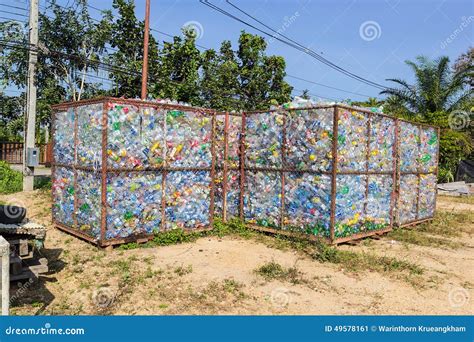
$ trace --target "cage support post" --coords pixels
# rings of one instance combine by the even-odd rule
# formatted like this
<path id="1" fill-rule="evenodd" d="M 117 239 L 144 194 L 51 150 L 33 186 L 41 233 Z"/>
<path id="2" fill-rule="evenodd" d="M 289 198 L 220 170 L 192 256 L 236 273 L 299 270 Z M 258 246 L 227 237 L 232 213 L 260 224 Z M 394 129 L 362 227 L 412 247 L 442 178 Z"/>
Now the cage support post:
<path id="1" fill-rule="evenodd" d="M 215 164 L 216 160 L 215 145 L 216 120 L 216 114 L 213 112 L 211 122 L 211 165 L 210 176 L 211 180 L 210 198 L 209 221 L 209 227 L 212 228 L 214 220 L 215 194 Z"/>
<path id="2" fill-rule="evenodd" d="M 398 119 L 395 119 L 394 136 L 394 142 L 392 148 L 392 189 L 390 205 L 390 226 L 393 227 L 396 222 L 394 215 L 396 214 L 395 209 L 398 202 L 398 179 L 399 177 L 398 172 L 399 168 L 398 161 L 398 137 L 399 123 Z"/>
<path id="3" fill-rule="evenodd" d="M 224 144 L 223 165 L 223 169 L 222 192 L 222 216 L 223 222 L 227 222 L 227 193 L 228 161 L 228 143 L 229 117 L 229 113 L 227 112 L 225 113 L 224 128 Z"/>
<path id="4" fill-rule="evenodd" d="M 244 221 L 244 202 L 245 180 L 245 144 L 246 118 L 246 114 L 244 111 L 242 114 L 242 122 L 240 142 L 240 178 L 239 182 L 240 182 L 239 205 L 239 215 L 241 220 Z"/>
<path id="5" fill-rule="evenodd" d="M 286 124 L 287 114 L 285 111 L 283 117 L 282 137 L 281 154 L 282 166 L 280 170 L 281 183 L 280 214 L 280 228 L 283 229 L 285 222 L 284 223 L 285 217 L 285 174 L 284 170 L 286 166 Z"/>
<path id="6" fill-rule="evenodd" d="M 339 113 L 339 109 L 337 105 L 334 106 L 333 125 L 333 130 L 332 153 L 332 166 L 331 189 L 331 201 L 330 224 L 330 240 L 332 244 L 335 239 L 335 222 L 336 200 L 336 196 L 337 174 L 337 159 L 338 137 L 338 127 Z"/>
<path id="7" fill-rule="evenodd" d="M 364 218 L 366 221 L 367 217 L 367 209 L 369 190 L 369 168 L 370 152 L 371 130 L 371 124 L 372 114 L 368 114 L 367 117 L 367 129 L 366 158 L 366 165 L 365 169 L 366 173 L 366 180 L 365 195 L 364 208 L 363 206 Z"/>
<path id="8" fill-rule="evenodd" d="M 102 123 L 102 145 L 101 158 L 102 156 L 101 165 L 101 222 L 100 239 L 99 244 L 102 244 L 105 240 L 107 221 L 107 154 L 108 114 L 108 101 L 103 102 Z"/>
<path id="9" fill-rule="evenodd" d="M 78 113 L 77 107 L 74 107 L 74 151 L 73 166 L 72 164 L 73 170 L 73 177 L 74 175 L 73 184 L 74 191 L 73 196 L 73 205 L 74 209 L 72 217 L 73 217 L 73 224 L 76 229 L 79 229 L 77 217 L 78 209 L 78 200 L 77 196 L 78 188 L 78 176 L 77 172 L 78 160 L 77 156 L 78 156 Z"/>

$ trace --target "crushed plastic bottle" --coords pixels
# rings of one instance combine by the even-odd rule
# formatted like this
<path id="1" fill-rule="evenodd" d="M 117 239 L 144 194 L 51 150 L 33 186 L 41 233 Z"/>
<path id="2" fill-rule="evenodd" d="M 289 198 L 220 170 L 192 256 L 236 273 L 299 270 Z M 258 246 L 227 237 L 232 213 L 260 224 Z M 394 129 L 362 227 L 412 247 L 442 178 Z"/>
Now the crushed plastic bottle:
<path id="1" fill-rule="evenodd" d="M 228 146 L 227 161 L 227 166 L 231 168 L 236 168 L 239 166 L 240 150 L 240 142 L 242 119 L 240 115 L 228 115 L 228 131 L 227 142 Z M 221 114 L 222 115 L 216 115 L 216 131 L 215 135 L 216 149 L 216 167 L 224 167 L 224 148 L 225 150 L 224 141 L 225 115 Z"/>
<path id="2" fill-rule="evenodd" d="M 367 126 L 368 118 L 367 114 L 360 112 L 347 110 L 339 111 L 339 113 L 337 147 L 338 170 L 347 171 L 365 171 L 367 162 Z"/>
<path id="3" fill-rule="evenodd" d="M 206 171 L 200 171 L 196 172 L 190 171 L 175 171 L 167 174 L 166 179 L 166 206 L 165 210 L 166 214 L 166 225 L 167 229 L 184 228 L 192 229 L 206 226 L 209 224 L 210 196 L 210 186 L 211 180 L 210 173 Z"/>
<path id="4" fill-rule="evenodd" d="M 331 152 L 332 150 L 332 130 L 334 114 L 334 109 L 325 109 L 299 110 L 289 111 L 286 120 L 286 162 L 288 167 L 302 170 L 325 171 L 331 170 L 332 166 Z"/>
<path id="5" fill-rule="evenodd" d="M 437 130 L 431 127 L 424 127 L 421 129 L 420 144 L 420 150 L 419 161 L 420 171 L 434 173 L 436 170 L 437 160 L 438 138 L 438 134 Z"/>
<path id="6" fill-rule="evenodd" d="M 276 227 L 280 226 L 281 200 L 281 178 L 279 173 L 275 172 L 257 172 L 247 171 L 245 178 L 244 207 L 244 213 L 245 219 L 251 223 L 267 227 Z"/>
<path id="7" fill-rule="evenodd" d="M 284 224 L 285 228 L 295 232 L 295 230 L 309 234 L 319 236 L 329 236 L 331 199 L 331 177 L 327 175 L 320 175 L 305 173 L 287 173 L 285 177 L 285 206 Z"/>
<path id="8" fill-rule="evenodd" d="M 125 237 L 135 234 L 150 234 L 160 230 L 162 214 L 161 212 L 162 190 L 162 174 L 159 172 L 132 172 L 128 173 L 109 174 L 107 180 L 107 222 L 106 239 Z"/>

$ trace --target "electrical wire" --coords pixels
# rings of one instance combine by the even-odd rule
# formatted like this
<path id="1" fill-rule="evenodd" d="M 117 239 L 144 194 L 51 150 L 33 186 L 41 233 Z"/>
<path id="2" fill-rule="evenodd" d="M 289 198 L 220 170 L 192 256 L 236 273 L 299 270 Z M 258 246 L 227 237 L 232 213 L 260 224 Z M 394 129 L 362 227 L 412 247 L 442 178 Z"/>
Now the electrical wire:
<path id="1" fill-rule="evenodd" d="M 237 17 L 217 6 L 211 3 L 207 0 L 200 0 L 201 3 L 233 19 L 262 33 L 279 41 L 304 53 L 316 59 L 326 65 L 346 75 L 347 76 L 373 87 L 383 90 L 387 89 L 387 87 L 383 86 L 352 73 L 338 66 L 304 46 L 295 44 L 283 39 L 278 37 L 273 34 L 263 30 L 247 22 L 242 19 Z"/>

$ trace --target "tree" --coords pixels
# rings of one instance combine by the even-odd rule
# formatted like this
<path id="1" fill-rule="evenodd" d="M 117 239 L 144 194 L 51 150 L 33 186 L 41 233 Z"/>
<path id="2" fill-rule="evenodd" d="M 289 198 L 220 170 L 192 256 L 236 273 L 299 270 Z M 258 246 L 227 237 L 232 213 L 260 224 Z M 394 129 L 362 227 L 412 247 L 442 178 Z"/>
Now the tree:
<path id="1" fill-rule="evenodd" d="M 23 124 L 24 126 L 23 117 L 25 96 L 24 92 L 21 96 L 8 96 L 1 92 L 0 93 L 0 141 L 18 141 L 22 139 L 19 134 L 23 129 Z"/>
<path id="2" fill-rule="evenodd" d="M 240 84 L 239 101 L 241 109 L 267 109 L 273 102 L 282 103 L 290 101 L 292 88 L 284 79 L 286 75 L 285 69 L 286 65 L 284 58 L 279 56 L 265 56 L 266 43 L 263 37 L 247 33 L 243 30 L 239 39 L 239 48 L 237 53 L 239 66 L 239 80 Z"/>
<path id="3" fill-rule="evenodd" d="M 306 100 L 309 100 L 310 99 L 309 90 L 307 89 L 305 89 L 302 91 L 302 95 L 301 93 L 300 97 Z"/>
<path id="4" fill-rule="evenodd" d="M 416 85 L 411 85 L 401 79 L 388 79 L 400 86 L 398 89 L 392 88 L 382 91 L 381 94 L 388 94 L 391 98 L 392 104 L 404 107 L 408 115 L 412 117 L 418 116 L 423 117 L 428 113 L 441 112 L 450 112 L 463 104 L 468 98 L 472 96 L 472 89 L 465 89 L 466 79 L 473 70 L 472 66 L 465 67 L 454 73 L 450 70 L 448 57 L 442 57 L 434 61 L 421 56 L 417 58 L 417 63 L 410 61 L 406 61 L 406 64 L 410 66 L 415 73 Z"/>
<path id="5" fill-rule="evenodd" d="M 196 105 L 201 105 L 199 86 L 199 71 L 201 64 L 201 55 L 195 44 L 196 37 L 193 30 L 183 29 L 183 37 L 175 36 L 172 42 L 165 42 L 163 49 L 159 52 L 158 67 L 155 76 L 158 81 L 152 85 L 152 92 L 154 96 L 159 97 L 172 99 Z"/>

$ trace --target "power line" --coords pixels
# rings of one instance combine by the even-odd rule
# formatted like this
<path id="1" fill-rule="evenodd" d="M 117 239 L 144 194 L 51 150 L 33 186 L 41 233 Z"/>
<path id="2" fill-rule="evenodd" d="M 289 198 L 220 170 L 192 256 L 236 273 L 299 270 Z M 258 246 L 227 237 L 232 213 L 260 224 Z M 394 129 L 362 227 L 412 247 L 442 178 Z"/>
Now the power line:
<path id="1" fill-rule="evenodd" d="M 316 85 L 317 85 L 331 89 L 341 91 L 343 92 L 361 96 L 368 97 L 374 97 L 369 95 L 355 92 L 350 91 L 335 87 L 330 86 L 320 83 L 309 80 L 296 76 L 288 74 L 285 76 L 292 78 L 309 83 Z"/>
<path id="2" fill-rule="evenodd" d="M 347 70 L 343 68 L 338 66 L 316 52 L 310 49 L 296 41 L 281 33 L 275 30 L 258 19 L 254 16 L 251 15 L 237 6 L 233 4 L 230 0 L 226 0 L 226 2 L 239 11 L 270 30 L 275 33 L 286 39 L 309 52 L 315 57 L 322 62 L 340 71 L 345 73 L 347 72 L 349 77 L 349 75 L 353 76 L 362 81 L 371 83 L 373 86 L 380 87 L 386 89 L 387 87 L 354 74 Z"/>
<path id="3" fill-rule="evenodd" d="M 3 10 L 0 10 L 0 13 L 11 14 L 9 15 L 14 15 L 26 18 L 29 17 L 25 14 L 22 14 L 14 12 L 7 11 Z"/>
<path id="4" fill-rule="evenodd" d="M 377 88 L 381 90 L 387 89 L 387 87 L 378 84 L 372 81 L 365 79 L 350 72 L 336 65 L 325 58 L 319 55 L 313 51 L 299 44 L 295 44 L 288 41 L 280 38 L 249 23 L 237 17 L 217 6 L 211 3 L 207 0 L 200 0 L 201 3 L 237 21 L 279 41 L 287 45 L 305 53 L 321 62 L 326 65 L 346 75 L 347 76 L 366 84 Z"/>
<path id="5" fill-rule="evenodd" d="M 15 6 L 4 4 L 0 4 L 0 6 L 6 7 L 9 8 L 17 9 L 26 11 L 26 12 L 28 11 L 27 8 L 26 8 Z"/>

